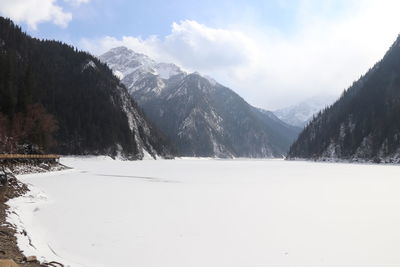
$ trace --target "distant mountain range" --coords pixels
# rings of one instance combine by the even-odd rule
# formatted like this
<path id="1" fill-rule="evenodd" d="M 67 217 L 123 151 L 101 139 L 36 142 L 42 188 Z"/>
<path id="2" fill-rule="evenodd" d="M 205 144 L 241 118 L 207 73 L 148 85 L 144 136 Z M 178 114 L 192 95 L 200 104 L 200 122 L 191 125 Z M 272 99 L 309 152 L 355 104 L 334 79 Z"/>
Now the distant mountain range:
<path id="1" fill-rule="evenodd" d="M 27 148 L 42 152 L 54 152 L 64 154 L 103 154 L 139 160 L 145 156 L 170 156 L 165 140 L 157 129 L 147 122 L 137 104 L 133 101 L 124 85 L 117 79 L 106 65 L 87 53 L 78 51 L 72 47 L 57 41 L 42 41 L 31 37 L 24 33 L 11 20 L 0 17 L 0 153 L 25 152 Z"/>
<path id="2" fill-rule="evenodd" d="M 274 114 L 280 119 L 288 124 L 303 128 L 313 117 L 315 115 L 320 111 L 326 107 L 332 104 L 338 97 L 327 94 L 328 95 L 319 95 L 305 100 L 295 105 L 274 111 Z"/>
<path id="3" fill-rule="evenodd" d="M 159 63 L 142 54 L 137 53 L 124 47 L 117 47 L 100 56 L 100 60 L 108 64 L 108 65 L 127 87 L 130 94 L 144 111 L 153 124 L 163 131 L 177 150 L 178 155 L 182 156 L 227 157 L 281 157 L 286 154 L 291 144 L 296 138 L 300 129 L 283 122 L 271 112 L 258 109 L 252 106 L 230 89 L 220 84 L 211 78 L 203 76 L 198 73 L 187 73 L 174 64 Z"/>
<path id="4" fill-rule="evenodd" d="M 298 139 L 292 146 L 289 153 L 290 158 L 338 159 L 361 161 L 388 162 L 400 162 L 400 36 L 380 61 L 347 90 L 342 95 L 339 100 L 316 116 L 300 135 Z"/>

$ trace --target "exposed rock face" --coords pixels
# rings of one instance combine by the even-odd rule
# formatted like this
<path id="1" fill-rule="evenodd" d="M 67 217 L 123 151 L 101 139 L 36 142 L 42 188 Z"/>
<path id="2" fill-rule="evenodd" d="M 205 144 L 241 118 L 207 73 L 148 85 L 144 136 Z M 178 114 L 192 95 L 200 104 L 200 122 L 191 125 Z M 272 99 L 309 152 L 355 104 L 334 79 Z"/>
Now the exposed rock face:
<path id="1" fill-rule="evenodd" d="M 131 95 L 144 111 L 147 117 L 160 129 L 165 133 L 178 150 L 178 154 L 182 156 L 235 157 L 281 157 L 286 154 L 290 145 L 300 130 L 281 121 L 270 112 L 257 109 L 251 106 L 236 93 L 213 80 L 196 73 L 186 73 L 174 64 L 158 63 L 143 54 L 136 53 L 124 47 L 117 47 L 100 56 L 100 60 L 107 63 L 126 86 Z"/>

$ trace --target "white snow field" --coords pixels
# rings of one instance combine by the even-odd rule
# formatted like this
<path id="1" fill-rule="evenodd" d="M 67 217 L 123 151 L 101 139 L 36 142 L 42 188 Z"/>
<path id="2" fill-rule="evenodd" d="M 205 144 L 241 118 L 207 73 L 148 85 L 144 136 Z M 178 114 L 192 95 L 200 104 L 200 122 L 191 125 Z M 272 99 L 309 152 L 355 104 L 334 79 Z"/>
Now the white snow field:
<path id="1" fill-rule="evenodd" d="M 234 160 L 188 159 L 127 162 L 95 157 L 89 158 L 63 158 L 62 163 L 74 167 L 74 170 L 51 173 L 20 176 L 21 180 L 30 184 L 32 191 L 27 196 L 9 201 L 14 213 L 10 214 L 9 220 L 27 231 L 33 248 L 22 234 L 18 242 L 28 255 L 38 255 L 40 259 L 57 260 L 70 266 L 107 267 L 280 267 L 319 267 L 324 266 L 357 267 L 400 266 L 400 166 L 295 162 L 276 160 Z"/>

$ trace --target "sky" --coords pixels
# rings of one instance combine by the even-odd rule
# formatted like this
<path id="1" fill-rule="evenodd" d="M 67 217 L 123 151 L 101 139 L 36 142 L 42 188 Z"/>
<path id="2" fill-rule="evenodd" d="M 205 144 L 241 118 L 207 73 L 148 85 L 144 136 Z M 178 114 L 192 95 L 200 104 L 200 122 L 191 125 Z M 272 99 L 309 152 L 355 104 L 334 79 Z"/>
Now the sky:
<path id="1" fill-rule="evenodd" d="M 0 15 L 11 18 L 29 34 L 37 38 L 60 40 L 98 56 L 114 47 L 122 45 L 149 56 L 158 61 L 175 63 L 188 72 L 196 71 L 212 77 L 222 84 L 234 90 L 252 105 L 272 110 L 292 105 L 308 98 L 320 95 L 339 95 L 370 68 L 383 57 L 400 32 L 400 20 L 398 14 L 400 1 L 386 0 L 204 0 L 149 0 L 143 1 L 125 0 L 0 0 Z"/>

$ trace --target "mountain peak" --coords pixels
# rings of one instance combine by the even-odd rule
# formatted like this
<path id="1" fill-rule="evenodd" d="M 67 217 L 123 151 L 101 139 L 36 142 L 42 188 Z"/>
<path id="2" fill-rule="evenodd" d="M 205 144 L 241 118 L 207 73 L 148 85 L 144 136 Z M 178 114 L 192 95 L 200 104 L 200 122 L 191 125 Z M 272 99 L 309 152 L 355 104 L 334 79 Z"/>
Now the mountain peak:
<path id="1" fill-rule="evenodd" d="M 115 47 L 111 49 L 107 52 L 105 53 L 109 53 L 110 52 L 114 54 L 126 54 L 133 55 L 141 57 L 145 57 L 150 58 L 147 55 L 140 53 L 137 52 L 124 46 L 118 46 L 120 47 Z"/>
<path id="2" fill-rule="evenodd" d="M 118 46 L 120 47 L 115 47 L 110 49 L 109 51 L 114 52 L 118 52 L 129 51 L 129 49 L 127 47 L 123 46 Z"/>
<path id="3" fill-rule="evenodd" d="M 147 65 L 156 64 L 154 60 L 151 59 L 151 58 L 144 54 L 136 52 L 124 46 L 120 46 L 111 49 L 107 52 L 103 54 L 99 57 L 101 60 L 110 64 L 110 60 L 111 60 L 111 64 L 117 63 L 119 65 L 123 64 L 126 65 L 132 65 L 132 61 L 135 65 Z"/>
<path id="4" fill-rule="evenodd" d="M 106 62 L 110 68 L 114 71 L 114 73 L 127 87 L 130 93 L 143 86 L 136 83 L 144 77 L 151 77 L 157 79 L 154 83 L 154 90 L 159 92 L 162 88 L 155 89 L 158 86 L 164 86 L 162 80 L 167 80 L 173 76 L 180 74 L 186 74 L 177 65 L 170 63 L 157 62 L 144 54 L 138 53 L 126 47 L 122 46 L 120 47 L 116 47 L 110 50 L 99 57 L 101 61 Z"/>
<path id="5" fill-rule="evenodd" d="M 303 127 L 313 118 L 313 115 L 317 114 L 321 110 L 330 105 L 335 101 L 337 97 L 333 95 L 317 95 L 300 102 L 300 103 L 287 107 L 280 109 L 274 111 L 274 113 L 278 118 L 287 123 L 294 126 Z"/>

